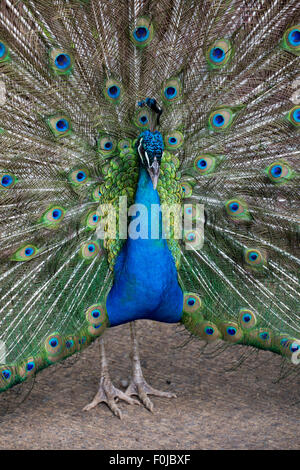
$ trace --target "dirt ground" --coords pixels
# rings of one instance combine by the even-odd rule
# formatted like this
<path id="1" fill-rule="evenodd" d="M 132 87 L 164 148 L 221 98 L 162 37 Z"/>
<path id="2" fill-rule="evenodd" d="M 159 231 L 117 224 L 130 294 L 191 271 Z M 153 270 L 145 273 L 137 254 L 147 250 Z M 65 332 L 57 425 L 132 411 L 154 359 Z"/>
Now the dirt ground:
<path id="1" fill-rule="evenodd" d="M 98 340 L 80 355 L 44 370 L 37 376 L 34 386 L 24 402 L 30 384 L 20 389 L 16 388 L 0 396 L 0 449 L 213 449 L 300 449 L 300 376 L 293 375 L 276 383 L 281 363 L 280 357 L 263 351 L 251 356 L 238 370 L 224 371 L 236 365 L 241 355 L 249 350 L 239 346 L 230 347 L 217 357 L 207 357 L 199 351 L 203 344 L 198 341 L 189 342 L 185 347 L 180 347 L 189 336 L 176 326 L 143 321 L 138 323 L 142 364 L 146 379 L 155 387 L 177 393 L 177 399 L 152 398 L 155 406 L 153 415 L 142 406 L 131 406 L 121 402 L 123 420 L 114 417 L 106 405 L 102 404 L 90 412 L 83 412 L 82 408 L 92 399 L 97 388 L 100 369 Z M 111 375 L 115 385 L 120 386 L 122 380 L 128 380 L 130 373 L 130 363 L 129 358 L 130 342 L 129 325 L 124 325 L 108 331 L 105 335 Z M 14 409 L 13 404 L 22 402 Z"/>

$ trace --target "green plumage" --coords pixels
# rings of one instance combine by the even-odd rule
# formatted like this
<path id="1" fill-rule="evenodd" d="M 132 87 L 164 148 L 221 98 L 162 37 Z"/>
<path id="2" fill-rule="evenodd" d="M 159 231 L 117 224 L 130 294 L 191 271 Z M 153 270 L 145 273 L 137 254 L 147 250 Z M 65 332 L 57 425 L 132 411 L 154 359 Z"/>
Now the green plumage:
<path id="1" fill-rule="evenodd" d="M 100 220 L 118 212 L 119 197 L 127 196 L 127 207 L 134 203 L 139 173 L 139 158 L 134 144 L 140 133 L 151 125 L 151 114 L 147 108 L 137 108 L 137 102 L 149 96 L 156 98 L 164 108 L 160 128 L 165 147 L 157 189 L 162 204 L 187 203 L 193 220 L 201 218 L 194 204 L 204 204 L 206 219 L 203 247 L 199 232 L 184 233 L 181 242 L 174 238 L 176 225 L 173 219 L 168 245 L 176 264 L 179 282 L 184 293 L 182 322 L 191 333 L 208 342 L 221 339 L 228 343 L 240 343 L 274 351 L 289 360 L 300 344 L 298 235 L 299 227 L 297 188 L 299 184 L 297 143 L 299 139 L 299 104 L 292 101 L 294 83 L 299 73 L 299 23 L 296 0 L 277 2 L 262 0 L 250 9 L 244 0 L 184 0 L 77 1 L 2 1 L 0 9 L 0 79 L 6 97 L 0 108 L 0 208 L 0 339 L 6 350 L 5 364 L 0 365 L 0 391 L 31 376 L 39 370 L 84 348 L 109 326 L 105 302 L 113 282 L 114 266 L 125 240 L 118 236 L 114 239 L 106 226 L 106 239 L 97 239 Z M 192 249 L 185 250 L 185 241 Z"/>

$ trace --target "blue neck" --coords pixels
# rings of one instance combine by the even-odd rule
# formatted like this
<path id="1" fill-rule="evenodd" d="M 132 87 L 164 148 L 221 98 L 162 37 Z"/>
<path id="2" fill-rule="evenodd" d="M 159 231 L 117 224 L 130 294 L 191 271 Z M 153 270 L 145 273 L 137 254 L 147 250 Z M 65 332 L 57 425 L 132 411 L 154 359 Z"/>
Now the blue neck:
<path id="1" fill-rule="evenodd" d="M 160 201 L 158 193 L 153 187 L 152 183 L 147 171 L 141 167 L 135 202 L 142 205 L 137 216 L 131 219 L 129 228 L 129 237 L 117 258 L 114 270 L 114 284 L 108 295 L 106 305 L 111 327 L 141 318 L 167 322 L 179 322 L 182 314 L 183 295 L 178 283 L 177 272 L 173 258 L 166 241 L 161 235 L 162 222 L 161 213 L 159 218 L 155 217 L 151 220 L 151 204 L 159 207 Z M 133 228 L 139 224 L 140 238 L 134 239 L 130 236 L 137 232 Z M 157 237 L 156 239 L 151 238 L 151 230 L 153 235 Z"/>

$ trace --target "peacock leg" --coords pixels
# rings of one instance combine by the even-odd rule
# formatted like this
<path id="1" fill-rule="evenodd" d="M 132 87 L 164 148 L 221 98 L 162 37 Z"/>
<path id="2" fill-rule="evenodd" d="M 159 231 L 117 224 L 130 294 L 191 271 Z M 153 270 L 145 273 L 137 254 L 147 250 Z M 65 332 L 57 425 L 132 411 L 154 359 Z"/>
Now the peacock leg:
<path id="1" fill-rule="evenodd" d="M 172 398 L 176 398 L 175 394 L 158 390 L 148 385 L 143 376 L 140 361 L 138 348 L 138 344 L 136 332 L 135 322 L 131 322 L 130 325 L 132 344 L 132 379 L 125 393 L 129 396 L 135 395 L 139 397 L 142 402 L 147 409 L 152 412 L 154 407 L 153 403 L 151 401 L 148 397 L 148 395 L 152 395 L 161 397 Z"/>
<path id="2" fill-rule="evenodd" d="M 137 400 L 133 399 L 120 390 L 115 387 L 111 381 L 108 370 L 108 366 L 105 351 L 103 337 L 100 341 L 101 353 L 101 376 L 99 385 L 99 389 L 92 402 L 87 405 L 83 408 L 83 411 L 88 411 L 92 409 L 102 402 L 106 403 L 107 405 L 116 416 L 122 419 L 122 414 L 119 408 L 117 407 L 116 400 L 123 400 L 130 404 L 140 404 Z"/>

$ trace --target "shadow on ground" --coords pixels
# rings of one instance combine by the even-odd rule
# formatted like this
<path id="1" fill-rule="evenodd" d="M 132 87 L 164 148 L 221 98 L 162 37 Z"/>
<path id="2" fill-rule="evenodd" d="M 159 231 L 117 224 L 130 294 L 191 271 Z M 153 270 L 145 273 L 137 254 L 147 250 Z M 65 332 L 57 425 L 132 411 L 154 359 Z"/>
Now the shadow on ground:
<path id="1" fill-rule="evenodd" d="M 28 384 L 20 390 L 15 389 L 0 395 L 0 449 L 295 449 L 300 447 L 299 419 L 300 415 L 300 377 L 293 375 L 277 383 L 273 383 L 280 373 L 281 357 L 262 351 L 249 357 L 245 363 L 236 370 L 223 371 L 237 364 L 241 355 L 249 350 L 240 346 L 229 347 L 219 356 L 210 358 L 200 354 L 201 343 L 196 340 L 187 344 L 183 349 L 180 345 L 188 338 L 187 332 L 181 332 L 178 326 L 142 321 L 138 325 L 142 363 L 145 377 L 155 388 L 177 392 L 177 399 L 152 398 L 155 406 L 153 415 L 143 407 L 120 404 L 123 415 L 122 421 L 112 415 L 104 403 L 88 413 L 81 410 L 91 400 L 97 388 L 100 369 L 98 340 L 81 354 L 42 371 L 37 377 L 33 388 L 26 399 L 13 410 L 13 404 L 22 402 L 29 388 Z M 129 349 L 129 325 L 124 325 L 108 331 L 105 336 L 112 380 L 117 386 L 130 375 Z"/>

